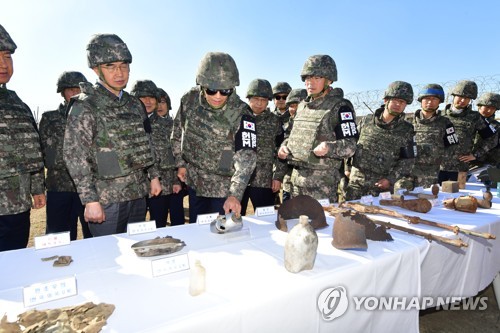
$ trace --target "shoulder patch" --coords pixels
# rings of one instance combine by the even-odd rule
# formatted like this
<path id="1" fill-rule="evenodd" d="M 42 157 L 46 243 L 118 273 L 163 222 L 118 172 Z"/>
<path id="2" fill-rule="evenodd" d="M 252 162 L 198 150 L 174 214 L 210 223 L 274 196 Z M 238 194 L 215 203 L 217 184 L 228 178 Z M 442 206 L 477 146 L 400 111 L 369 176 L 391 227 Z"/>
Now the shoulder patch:
<path id="1" fill-rule="evenodd" d="M 339 117 L 337 126 L 335 128 L 335 134 L 338 139 L 357 137 L 358 133 L 355 121 L 355 114 L 352 108 L 347 105 L 345 102 L 338 110 Z"/>
<path id="2" fill-rule="evenodd" d="M 250 149 L 256 151 L 257 147 L 257 134 L 256 129 L 255 120 L 252 116 L 246 115 L 242 115 L 240 125 L 238 130 L 235 136 L 235 152 L 244 149 Z"/>

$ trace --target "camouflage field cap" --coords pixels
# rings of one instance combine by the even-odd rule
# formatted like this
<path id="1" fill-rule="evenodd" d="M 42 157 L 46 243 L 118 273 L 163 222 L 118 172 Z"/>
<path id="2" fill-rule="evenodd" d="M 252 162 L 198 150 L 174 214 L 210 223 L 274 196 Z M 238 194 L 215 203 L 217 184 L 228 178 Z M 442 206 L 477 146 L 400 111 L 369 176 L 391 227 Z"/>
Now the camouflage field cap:
<path id="1" fill-rule="evenodd" d="M 418 97 L 418 101 L 421 102 L 423 98 L 428 97 L 435 97 L 439 98 L 440 103 L 443 103 L 445 98 L 445 94 L 443 89 L 441 85 L 437 84 L 426 84 L 419 93 Z"/>
<path id="2" fill-rule="evenodd" d="M 157 99 L 159 99 L 159 93 L 158 89 L 156 85 L 153 81 L 149 80 L 137 80 L 132 86 L 130 94 L 138 98 L 143 97 L 153 97 Z"/>
<path id="3" fill-rule="evenodd" d="M 286 105 L 288 106 L 289 104 L 298 103 L 299 103 L 307 97 L 307 93 L 306 89 L 300 88 L 296 89 L 293 89 L 288 95 L 286 99 Z"/>
<path id="4" fill-rule="evenodd" d="M 171 101 L 169 96 L 165 90 L 161 88 L 158 88 L 158 92 L 159 100 L 164 97 L 168 106 L 168 110 L 170 110 L 172 109 L 171 105 Z"/>
<path id="5" fill-rule="evenodd" d="M 132 63 L 132 56 L 127 46 L 120 37 L 114 34 L 97 34 L 93 35 L 87 46 L 87 54 L 88 66 L 92 68 L 102 64 L 120 61 Z"/>
<path id="6" fill-rule="evenodd" d="M 305 81 L 306 76 L 318 76 L 323 77 L 333 82 L 337 81 L 337 70 L 336 65 L 333 59 L 328 55 L 313 55 L 308 58 L 304 64 L 301 73 L 301 77 L 302 81 Z"/>
<path id="7" fill-rule="evenodd" d="M 88 82 L 86 78 L 82 73 L 75 71 L 64 71 L 59 77 L 57 83 L 57 93 L 61 93 L 64 89 L 69 88 L 79 87 L 79 83 L 82 82 Z"/>
<path id="8" fill-rule="evenodd" d="M 273 95 L 282 94 L 288 94 L 291 92 L 292 88 L 287 82 L 277 82 L 277 83 L 272 89 L 272 93 Z"/>
<path id="9" fill-rule="evenodd" d="M 229 54 L 220 52 L 208 52 L 202 59 L 197 70 L 196 84 L 209 89 L 215 90 L 228 89 L 232 89 L 240 84 L 239 77 L 239 73 L 235 61 Z"/>
<path id="10" fill-rule="evenodd" d="M 465 80 L 460 80 L 454 87 L 451 92 L 451 95 L 464 97 L 472 99 L 476 99 L 477 98 L 478 90 L 477 84 L 473 81 Z"/>
<path id="11" fill-rule="evenodd" d="M 384 99 L 396 98 L 404 100 L 407 104 L 411 104 L 413 101 L 413 90 L 411 84 L 408 83 L 403 81 L 394 81 L 389 85 L 384 94 Z"/>
<path id="12" fill-rule="evenodd" d="M 500 94 L 489 92 L 482 94 L 478 99 L 476 104 L 479 106 L 491 106 L 495 107 L 496 110 L 500 109 Z"/>
<path id="13" fill-rule="evenodd" d="M 254 97 L 263 97 L 272 100 L 273 96 L 273 93 L 270 82 L 264 79 L 253 79 L 255 80 L 251 81 L 248 87 L 247 92 L 247 98 Z"/>
<path id="14" fill-rule="evenodd" d="M 17 46 L 12 39 L 9 34 L 1 24 L 0 25 L 0 51 L 9 51 L 12 53 L 14 53 Z"/>

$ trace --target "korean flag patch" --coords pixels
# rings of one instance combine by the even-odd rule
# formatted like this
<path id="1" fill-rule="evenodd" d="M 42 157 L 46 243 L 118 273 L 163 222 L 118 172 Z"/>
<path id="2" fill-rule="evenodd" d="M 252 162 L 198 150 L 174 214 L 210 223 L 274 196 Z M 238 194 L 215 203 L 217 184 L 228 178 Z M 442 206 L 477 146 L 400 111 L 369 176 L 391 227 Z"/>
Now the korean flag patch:
<path id="1" fill-rule="evenodd" d="M 255 133 L 255 123 L 250 121 L 244 120 L 243 121 L 243 125 L 244 129 L 254 131 Z"/>
<path id="2" fill-rule="evenodd" d="M 238 151 L 242 149 L 250 149 L 256 151 L 257 147 L 257 135 L 256 130 L 255 119 L 251 116 L 247 115 L 243 115 L 241 121 L 239 129 L 235 136 L 235 151 Z"/>
<path id="3" fill-rule="evenodd" d="M 353 120 L 353 116 L 352 112 L 342 112 L 340 113 L 341 119 L 342 121 Z"/>

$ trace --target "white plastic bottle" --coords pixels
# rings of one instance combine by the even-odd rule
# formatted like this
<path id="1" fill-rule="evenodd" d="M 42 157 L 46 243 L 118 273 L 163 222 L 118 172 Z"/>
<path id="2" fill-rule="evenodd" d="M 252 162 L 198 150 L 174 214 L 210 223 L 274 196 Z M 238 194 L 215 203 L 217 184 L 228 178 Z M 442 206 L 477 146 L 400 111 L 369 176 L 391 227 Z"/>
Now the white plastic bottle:
<path id="1" fill-rule="evenodd" d="M 204 267 L 202 266 L 200 261 L 196 260 L 194 265 L 195 266 L 191 268 L 190 278 L 189 293 L 191 296 L 196 296 L 202 294 L 205 290 L 205 276 L 206 272 Z"/>

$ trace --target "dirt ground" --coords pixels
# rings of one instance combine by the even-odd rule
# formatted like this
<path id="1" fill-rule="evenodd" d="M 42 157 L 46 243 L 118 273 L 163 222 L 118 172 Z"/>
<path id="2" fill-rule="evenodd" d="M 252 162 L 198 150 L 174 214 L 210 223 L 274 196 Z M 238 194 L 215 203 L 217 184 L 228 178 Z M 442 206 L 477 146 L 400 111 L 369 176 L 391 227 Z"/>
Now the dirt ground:
<path id="1" fill-rule="evenodd" d="M 476 297 L 488 297 L 486 310 L 442 310 L 428 309 L 420 312 L 419 325 L 421 333 L 500 333 L 500 310 L 496 300 L 492 285 L 490 284 L 486 289 L 479 293 Z M 45 208 L 31 211 L 31 223 L 30 241 L 28 246 L 33 246 L 33 240 L 35 236 L 45 235 Z M 248 213 L 253 213 L 253 207 L 249 207 Z M 81 239 L 81 230 L 79 228 L 78 235 Z M 402 327 L 401 332 L 406 331 Z M 185 206 L 188 206 L 186 201 Z"/>

